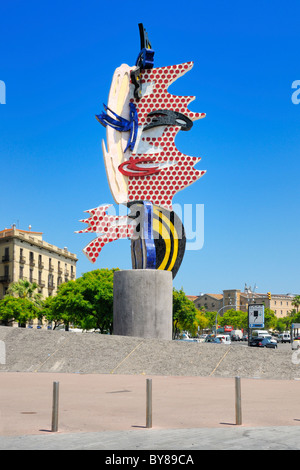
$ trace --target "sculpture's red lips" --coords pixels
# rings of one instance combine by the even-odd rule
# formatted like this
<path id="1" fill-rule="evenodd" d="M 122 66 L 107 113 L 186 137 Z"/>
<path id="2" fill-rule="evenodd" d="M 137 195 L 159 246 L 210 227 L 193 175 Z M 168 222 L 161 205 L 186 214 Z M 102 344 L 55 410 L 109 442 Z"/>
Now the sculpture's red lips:
<path id="1" fill-rule="evenodd" d="M 118 168 L 121 173 L 126 176 L 146 176 L 159 173 L 161 169 L 157 166 L 148 166 L 144 165 L 146 163 L 153 163 L 154 161 L 152 158 L 148 157 L 135 158 L 131 157 L 130 159 L 120 164 Z M 143 165 L 138 167 L 139 164 L 143 164 Z"/>

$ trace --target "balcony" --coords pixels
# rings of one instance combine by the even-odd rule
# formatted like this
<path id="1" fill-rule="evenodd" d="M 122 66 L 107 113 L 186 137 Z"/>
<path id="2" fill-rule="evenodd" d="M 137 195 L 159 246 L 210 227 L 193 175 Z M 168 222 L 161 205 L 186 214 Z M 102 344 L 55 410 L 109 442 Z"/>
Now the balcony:
<path id="1" fill-rule="evenodd" d="M 35 266 L 35 262 L 34 258 L 30 258 L 29 261 L 29 265 L 31 266 Z"/>
<path id="2" fill-rule="evenodd" d="M 10 278 L 9 275 L 3 275 L 5 276 L 0 276 L 0 282 L 6 282 L 4 283 L 10 282 Z"/>
<path id="3" fill-rule="evenodd" d="M 39 269 L 43 269 L 44 267 L 44 262 L 39 261 L 38 266 Z"/>
<path id="4" fill-rule="evenodd" d="M 41 288 L 45 287 L 45 281 L 41 280 L 39 280 L 38 283 L 39 287 Z"/>
<path id="5" fill-rule="evenodd" d="M 2 257 L 2 262 L 9 262 L 9 255 L 5 255 L 3 256 Z"/>
<path id="6" fill-rule="evenodd" d="M 48 289 L 50 290 L 54 290 L 55 288 L 55 287 L 54 283 L 48 282 Z"/>
<path id="7" fill-rule="evenodd" d="M 26 263 L 26 259 L 25 256 L 20 256 L 19 261 L 20 264 L 25 264 Z"/>
<path id="8" fill-rule="evenodd" d="M 51 266 L 49 263 L 49 271 L 52 272 L 54 271 L 54 267 L 51 263 Z"/>

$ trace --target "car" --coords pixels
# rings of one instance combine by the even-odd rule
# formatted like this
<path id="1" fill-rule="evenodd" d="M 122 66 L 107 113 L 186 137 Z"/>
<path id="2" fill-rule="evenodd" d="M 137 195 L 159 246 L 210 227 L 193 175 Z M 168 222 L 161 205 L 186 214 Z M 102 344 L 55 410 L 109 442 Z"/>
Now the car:
<path id="1" fill-rule="evenodd" d="M 273 343 L 277 345 L 277 341 L 276 338 L 275 338 L 270 335 L 264 335 L 263 338 L 268 339 L 272 342 L 270 343 Z"/>
<path id="2" fill-rule="evenodd" d="M 200 342 L 204 342 L 206 338 L 208 335 L 206 334 L 202 334 L 201 336 L 200 334 L 199 341 Z"/>
<path id="3" fill-rule="evenodd" d="M 222 343 L 227 344 L 231 344 L 231 340 L 230 335 L 226 335 L 227 334 L 223 335 L 217 335 L 216 339 L 220 339 Z"/>
<path id="4" fill-rule="evenodd" d="M 222 342 L 220 338 L 214 337 L 216 338 L 211 338 L 211 340 L 209 341 L 206 342 L 217 344 L 222 344 Z"/>
<path id="5" fill-rule="evenodd" d="M 207 343 L 211 343 L 214 342 L 215 338 L 215 335 L 214 334 L 210 334 L 205 338 L 205 342 Z"/>
<path id="6" fill-rule="evenodd" d="M 261 346 L 260 347 L 272 348 L 276 349 L 277 348 L 277 344 L 276 340 L 275 342 L 271 339 L 265 337 L 261 342 Z"/>
<path id="7" fill-rule="evenodd" d="M 261 337 L 254 337 L 254 338 L 252 337 L 249 342 L 249 346 L 254 347 L 258 347 L 260 342 L 261 342 L 263 338 Z"/>
<path id="8" fill-rule="evenodd" d="M 276 349 L 277 347 L 277 342 L 275 342 L 268 338 L 264 337 L 254 337 L 256 338 L 252 338 L 249 343 L 249 346 L 256 347 L 261 347 L 272 348 Z"/>
<path id="9" fill-rule="evenodd" d="M 244 336 L 243 334 L 242 341 L 248 341 L 248 334 L 245 334 Z"/>

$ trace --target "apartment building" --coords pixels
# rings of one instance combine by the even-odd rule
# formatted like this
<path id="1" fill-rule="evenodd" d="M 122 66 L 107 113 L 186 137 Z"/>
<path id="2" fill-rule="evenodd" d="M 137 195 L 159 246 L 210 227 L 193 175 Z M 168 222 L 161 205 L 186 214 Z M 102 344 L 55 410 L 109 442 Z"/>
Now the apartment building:
<path id="1" fill-rule="evenodd" d="M 194 296 L 189 296 L 199 310 L 202 306 L 208 311 L 220 311 L 220 315 L 232 308 L 237 310 L 248 311 L 248 304 L 264 304 L 266 308 L 268 308 L 272 310 L 278 318 L 285 317 L 294 307 L 292 303 L 295 295 L 289 294 L 257 293 L 245 288 L 244 293 L 237 289 L 232 289 L 228 290 L 223 290 L 223 294 L 202 294 L 196 297 Z"/>
<path id="2" fill-rule="evenodd" d="M 193 301 L 197 309 L 205 308 L 205 310 L 210 311 L 217 311 L 222 307 L 223 303 L 223 295 L 221 294 L 201 294 L 200 296 L 196 297 Z"/>
<path id="3" fill-rule="evenodd" d="M 9 284 L 23 278 L 38 284 L 38 290 L 44 298 L 55 294 L 60 284 L 69 280 L 76 278 L 76 267 L 77 257 L 66 248 L 59 248 L 43 240 L 41 232 L 28 231 L 20 230 L 14 227 L 0 231 L 0 299 L 2 299 L 6 293 Z"/>

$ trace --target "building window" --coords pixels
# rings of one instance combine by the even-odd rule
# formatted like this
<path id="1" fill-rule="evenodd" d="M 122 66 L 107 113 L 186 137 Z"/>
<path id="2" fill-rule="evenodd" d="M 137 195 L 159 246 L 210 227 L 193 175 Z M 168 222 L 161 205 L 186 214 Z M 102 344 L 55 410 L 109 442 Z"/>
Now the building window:
<path id="1" fill-rule="evenodd" d="M 32 284 L 33 280 L 33 269 L 30 269 L 29 272 L 29 280 Z"/>
<path id="2" fill-rule="evenodd" d="M 7 266 L 4 266 L 4 275 L 7 280 L 9 279 L 9 266 L 5 265 Z"/>
<path id="3" fill-rule="evenodd" d="M 39 254 L 38 259 L 38 265 L 41 270 L 44 266 L 43 262 L 42 261 L 42 256 L 43 255 Z"/>
<path id="4" fill-rule="evenodd" d="M 53 276 L 54 275 L 50 274 L 48 276 L 48 286 L 52 287 L 53 285 Z"/>
<path id="5" fill-rule="evenodd" d="M 19 278 L 22 279 L 23 279 L 24 269 L 24 267 L 23 266 L 19 266 Z"/>
<path id="6" fill-rule="evenodd" d="M 9 247 L 6 247 L 5 250 L 3 258 L 2 256 L 2 261 L 5 262 L 9 261 Z"/>

